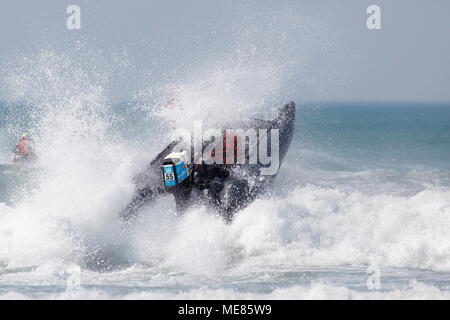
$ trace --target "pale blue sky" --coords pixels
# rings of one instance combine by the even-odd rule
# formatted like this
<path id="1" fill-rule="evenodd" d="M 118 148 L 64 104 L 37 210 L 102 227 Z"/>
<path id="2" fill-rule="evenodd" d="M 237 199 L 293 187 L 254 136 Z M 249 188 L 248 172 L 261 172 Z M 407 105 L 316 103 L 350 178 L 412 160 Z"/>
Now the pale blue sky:
<path id="1" fill-rule="evenodd" d="M 194 70 L 199 73 L 206 66 L 229 56 L 238 56 L 240 51 L 247 52 L 256 50 L 255 58 L 288 69 L 286 91 L 281 93 L 297 100 L 408 101 L 450 101 L 450 0 L 363 0 L 231 1 L 152 1 L 136 0 L 120 1 L 42 0 L 38 1 L 0 0 L 0 75 L 3 79 L 10 71 L 15 57 L 31 56 L 45 49 L 76 56 L 80 64 L 97 65 L 100 73 L 107 68 L 114 94 L 123 99 L 131 97 L 147 83 L 185 77 Z M 70 3 L 81 6 L 82 30 L 68 31 L 65 26 L 66 8 Z M 366 28 L 366 7 L 374 3 L 381 7 L 382 30 L 370 31 Z M 5 88 L 0 88 L 0 98 L 8 98 Z"/>

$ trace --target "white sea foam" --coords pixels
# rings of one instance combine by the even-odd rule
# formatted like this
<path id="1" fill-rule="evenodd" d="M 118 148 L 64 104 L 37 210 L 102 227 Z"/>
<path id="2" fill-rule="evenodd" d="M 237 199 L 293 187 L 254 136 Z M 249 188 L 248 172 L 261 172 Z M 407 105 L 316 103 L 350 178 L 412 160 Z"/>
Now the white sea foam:
<path id="1" fill-rule="evenodd" d="M 232 300 L 236 299 L 243 300 L 251 299 L 264 300 L 294 299 L 303 300 L 327 299 L 336 300 L 346 300 L 395 299 L 422 300 L 426 299 L 445 300 L 450 299 L 450 295 L 448 291 L 442 290 L 434 286 L 413 281 L 403 288 L 389 291 L 363 291 L 353 290 L 343 286 L 338 286 L 320 282 L 316 282 L 309 285 L 302 286 L 298 285 L 285 288 L 277 288 L 267 293 L 262 293 L 237 291 L 232 289 L 214 289 L 202 288 L 186 291 L 170 292 L 158 290 L 150 291 L 137 289 L 135 293 L 119 294 L 114 294 L 107 290 L 103 289 L 89 289 L 81 288 L 74 290 L 68 290 L 58 293 L 42 295 L 25 294 L 16 291 L 0 294 L 0 299 L 4 300 L 13 299 L 106 299 L 129 299 L 134 300 L 138 299 L 177 300 L 187 300 L 198 299 L 207 300 L 211 299 Z"/>

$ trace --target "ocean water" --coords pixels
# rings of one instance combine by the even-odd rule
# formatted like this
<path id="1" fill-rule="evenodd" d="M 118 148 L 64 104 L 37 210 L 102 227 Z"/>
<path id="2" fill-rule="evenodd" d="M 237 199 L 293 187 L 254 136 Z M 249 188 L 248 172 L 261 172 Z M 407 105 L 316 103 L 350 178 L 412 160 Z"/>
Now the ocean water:
<path id="1" fill-rule="evenodd" d="M 184 125 L 204 112 L 208 118 L 211 113 L 203 104 L 211 105 L 212 101 L 191 103 L 199 97 L 188 90 L 179 92 L 182 116 L 167 109 L 155 109 L 153 102 L 109 103 L 95 87 L 77 86 L 78 94 L 66 100 L 52 95 L 43 101 L 5 102 L 0 105 L 0 163 L 7 163 L 17 136 L 25 130 L 34 136 L 39 159 L 35 166 L 27 169 L 1 169 L 0 177 L 0 298 L 101 299 L 211 299 L 333 299 L 450 298 L 450 105 L 423 103 L 326 103 L 297 102 L 296 134 L 288 154 L 270 191 L 239 213 L 230 226 L 205 208 L 199 205 L 177 218 L 173 200 L 169 195 L 146 209 L 138 222 L 125 232 L 119 226 L 117 214 L 133 196 L 132 176 L 169 141 L 167 119 Z M 108 265 L 94 264 L 89 258 L 103 249 Z M 250 108 L 246 114 L 263 116 L 270 111 L 269 102 L 261 109 Z M 230 115 L 218 106 L 212 113 Z"/>

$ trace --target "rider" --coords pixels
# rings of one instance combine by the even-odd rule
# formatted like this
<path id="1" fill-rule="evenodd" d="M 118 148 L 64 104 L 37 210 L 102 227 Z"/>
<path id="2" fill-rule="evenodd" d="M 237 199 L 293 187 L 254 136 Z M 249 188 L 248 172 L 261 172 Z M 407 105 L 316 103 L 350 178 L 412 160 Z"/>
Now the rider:
<path id="1" fill-rule="evenodd" d="M 185 179 L 175 186 L 171 186 L 168 190 L 174 194 L 177 211 L 182 213 L 191 203 L 191 191 L 195 189 L 208 194 L 213 202 L 218 202 L 218 196 L 224 186 L 223 181 L 230 176 L 233 165 L 214 163 L 210 163 L 212 158 L 218 159 L 219 157 L 223 157 L 223 162 L 226 162 L 226 142 L 225 135 L 223 135 L 223 147 L 218 146 L 208 153 L 204 154 L 205 158 L 204 160 L 202 154 L 207 145 L 213 141 L 209 141 L 203 144 L 202 153 L 194 155 L 194 162 L 189 178 Z M 144 174 L 137 177 L 138 184 L 142 184 L 138 188 L 134 197 L 125 209 L 120 213 L 123 219 L 128 222 L 135 218 L 141 209 L 148 203 L 154 200 L 157 195 L 164 191 L 154 187 L 154 185 L 145 182 L 148 176 Z M 178 144 L 180 140 L 172 142 L 164 151 L 162 151 L 150 165 L 154 165 L 160 161 L 170 153 Z M 234 139 L 234 150 L 236 156 L 237 139 Z M 225 130 L 218 130 L 217 135 L 218 137 Z"/>
<path id="2" fill-rule="evenodd" d="M 34 152 L 32 144 L 32 140 L 30 136 L 26 133 L 23 133 L 20 137 L 19 141 L 14 150 L 13 162 L 15 162 L 27 160 L 31 160 L 34 156 Z"/>

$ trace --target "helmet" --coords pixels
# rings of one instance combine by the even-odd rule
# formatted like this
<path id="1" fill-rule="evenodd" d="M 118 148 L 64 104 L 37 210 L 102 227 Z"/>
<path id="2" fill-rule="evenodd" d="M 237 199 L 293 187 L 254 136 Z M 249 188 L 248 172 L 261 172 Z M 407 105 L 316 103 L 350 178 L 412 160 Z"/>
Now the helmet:
<path id="1" fill-rule="evenodd" d="M 24 139 L 30 138 L 29 137 L 28 133 L 22 133 L 20 137 L 21 140 Z"/>

